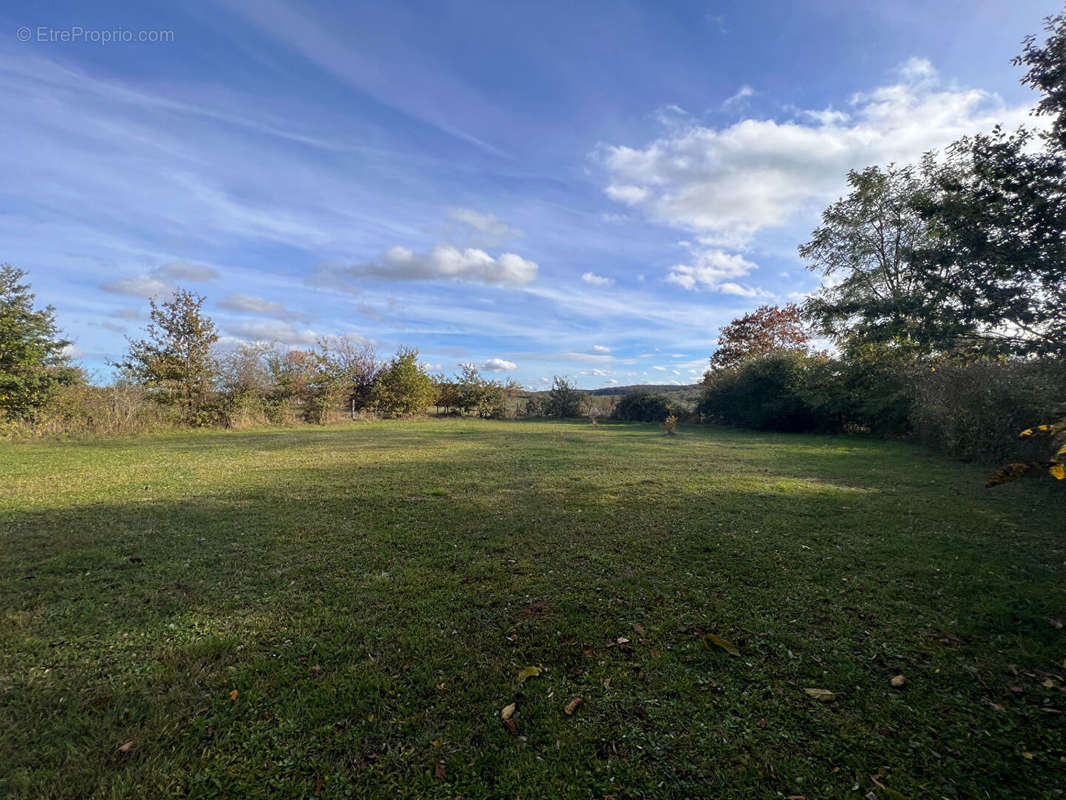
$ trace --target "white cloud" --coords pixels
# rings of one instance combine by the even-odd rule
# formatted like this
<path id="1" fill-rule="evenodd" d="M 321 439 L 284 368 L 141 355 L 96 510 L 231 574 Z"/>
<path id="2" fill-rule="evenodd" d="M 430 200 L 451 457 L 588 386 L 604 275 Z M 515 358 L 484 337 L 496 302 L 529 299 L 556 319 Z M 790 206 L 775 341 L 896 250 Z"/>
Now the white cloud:
<path id="1" fill-rule="evenodd" d="M 460 249 L 451 245 L 439 244 L 427 253 L 418 253 L 401 246 L 393 247 L 376 260 L 339 269 L 320 272 L 312 281 L 324 285 L 363 276 L 387 280 L 448 280 L 470 282 L 499 286 L 522 286 L 535 280 L 539 268 L 537 264 L 514 253 L 506 253 L 493 257 L 483 250 L 475 248 Z"/>
<path id="2" fill-rule="evenodd" d="M 285 322 L 274 320 L 256 320 L 241 323 L 229 329 L 234 335 L 246 340 L 266 342 L 276 342 L 287 345 L 304 346 L 316 344 L 320 336 L 311 330 L 300 330 Z"/>
<path id="3" fill-rule="evenodd" d="M 499 358 L 491 358 L 481 364 L 479 368 L 489 371 L 498 372 L 500 371 L 513 370 L 517 368 L 517 363 Z"/>
<path id="4" fill-rule="evenodd" d="M 757 287 L 752 287 L 744 286 L 734 282 L 725 282 L 718 286 L 717 290 L 723 294 L 739 296 L 751 298 L 769 298 L 774 296 L 773 293 L 769 292 Z"/>
<path id="5" fill-rule="evenodd" d="M 644 212 L 653 220 L 704 233 L 714 244 L 740 246 L 761 229 L 787 224 L 800 212 L 812 213 L 842 191 L 847 170 L 873 164 L 913 162 L 928 150 L 939 148 L 962 136 L 1000 124 L 1009 128 L 1027 121 L 1028 107 L 1007 107 L 996 95 L 979 90 L 943 86 L 930 62 L 913 58 L 898 68 L 899 82 L 852 96 L 848 114 L 830 109 L 801 111 L 792 120 L 745 119 L 723 128 L 693 126 L 670 133 L 642 147 L 611 145 L 600 147 L 596 154 L 608 173 L 607 197 Z"/>
<path id="6" fill-rule="evenodd" d="M 611 352 L 611 348 L 601 345 L 592 345 L 591 350 L 595 353 L 606 354 Z"/>
<path id="7" fill-rule="evenodd" d="M 448 215 L 450 219 L 463 224 L 476 231 L 480 242 L 487 246 L 496 245 L 506 240 L 522 236 L 523 232 L 519 229 L 510 226 L 498 219 L 495 215 L 481 213 L 469 208 L 454 208 L 449 211 Z"/>
<path id="8" fill-rule="evenodd" d="M 751 86 L 744 84 L 735 93 L 724 101 L 721 105 L 722 109 L 726 109 L 740 104 L 746 99 L 751 97 L 755 94 L 755 90 Z"/>
<path id="9" fill-rule="evenodd" d="M 303 314 L 286 309 L 282 304 L 259 297 L 237 293 L 231 293 L 220 299 L 217 304 L 219 308 L 235 311 L 261 314 L 275 317 L 281 319 L 289 319 L 296 320 L 305 318 Z"/>
<path id="10" fill-rule="evenodd" d="M 100 285 L 100 289 L 110 292 L 145 298 L 154 298 L 173 290 L 175 281 L 193 281 L 197 282 L 213 280 L 219 277 L 219 273 L 213 268 L 184 262 L 177 261 L 165 264 L 152 270 L 148 273 L 120 279 Z"/>
<path id="11" fill-rule="evenodd" d="M 591 272 L 584 272 L 581 277 L 582 281 L 588 284 L 596 286 L 610 286 L 614 284 L 614 279 L 596 274 Z"/>
<path id="12" fill-rule="evenodd" d="M 149 275 L 139 275 L 134 277 L 120 279 L 107 283 L 101 284 L 99 288 L 105 291 L 137 297 L 146 298 L 154 298 L 170 291 L 172 287 L 168 282 Z"/>
<path id="13" fill-rule="evenodd" d="M 669 283 L 673 283 L 689 290 L 700 288 L 715 290 L 728 294 L 744 294 L 749 297 L 756 294 L 745 294 L 745 289 L 730 279 L 739 278 L 756 269 L 757 265 L 750 261 L 740 254 L 731 254 L 716 248 L 699 249 L 690 245 L 690 249 L 694 258 L 694 264 L 681 264 L 673 266 L 665 279 Z"/>

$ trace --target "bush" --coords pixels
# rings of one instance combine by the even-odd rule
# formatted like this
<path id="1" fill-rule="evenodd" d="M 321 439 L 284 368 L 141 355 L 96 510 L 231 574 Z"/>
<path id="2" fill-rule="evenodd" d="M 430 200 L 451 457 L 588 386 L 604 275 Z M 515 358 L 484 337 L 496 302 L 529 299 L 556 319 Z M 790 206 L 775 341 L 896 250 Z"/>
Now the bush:
<path id="1" fill-rule="evenodd" d="M 614 418 L 622 421 L 641 422 L 662 422 L 675 411 L 669 400 L 663 396 L 645 391 L 637 391 L 625 395 L 619 400 L 614 410 Z"/>
<path id="2" fill-rule="evenodd" d="M 803 397 L 802 390 L 810 357 L 798 352 L 781 351 L 750 359 L 734 367 L 714 370 L 705 377 L 705 389 L 697 411 L 708 421 L 754 429 L 793 432 L 813 430 L 820 425 L 815 411 Z"/>
<path id="3" fill-rule="evenodd" d="M 393 359 L 380 372 L 371 394 L 372 405 L 377 412 L 384 416 L 394 416 L 418 414 L 424 413 L 434 399 L 435 392 L 432 380 L 418 363 L 418 350 L 401 348 Z"/>
<path id="4" fill-rule="evenodd" d="M 542 401 L 540 412 L 545 416 L 559 418 L 575 418 L 581 416 L 582 410 L 582 401 L 583 393 L 576 389 L 574 385 L 564 378 L 555 377 L 553 381 L 553 387 Z"/>
<path id="5" fill-rule="evenodd" d="M 819 355 L 808 357 L 797 390 L 804 401 L 815 413 L 819 430 L 850 433 L 868 432 L 884 436 L 903 436 L 911 431 L 914 362 L 907 356 L 880 345 L 863 345 L 849 348 L 842 358 Z"/>
<path id="6" fill-rule="evenodd" d="M 1055 412 L 1066 400 L 1066 365 L 1052 361 L 986 361 L 964 364 L 957 364 L 941 361 L 927 366 L 914 376 L 914 403 L 911 415 L 916 437 L 924 443 L 962 459 L 982 461 L 1030 461 L 1042 454 L 1035 451 L 1040 443 L 1018 438 L 1019 432 L 1055 418 Z"/>

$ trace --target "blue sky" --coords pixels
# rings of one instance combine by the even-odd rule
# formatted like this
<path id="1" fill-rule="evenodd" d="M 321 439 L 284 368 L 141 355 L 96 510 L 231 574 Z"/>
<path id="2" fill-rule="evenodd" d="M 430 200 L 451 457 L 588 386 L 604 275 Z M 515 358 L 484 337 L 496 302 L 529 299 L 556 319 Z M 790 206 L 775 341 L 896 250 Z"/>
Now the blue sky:
<path id="1" fill-rule="evenodd" d="M 40 301 L 51 303 L 81 362 L 100 372 L 143 327 L 149 298 L 183 285 L 201 291 L 228 347 L 241 340 L 308 346 L 324 334 L 363 337 L 388 356 L 400 343 L 418 347 L 430 368 L 450 372 L 466 361 L 534 387 L 565 374 L 583 386 L 694 381 L 701 374 L 720 325 L 762 303 L 795 300 L 818 284 L 795 255 L 825 205 L 840 194 L 847 168 L 911 160 L 968 132 L 1024 122 L 1035 97 L 1018 85 L 1019 71 L 1009 64 L 1022 38 L 1062 6 L 1033 0 L 946 2 L 499 2 L 366 3 L 229 0 L 215 4 L 82 2 L 0 9 L 0 92 L 6 111 L 0 161 L 0 260 L 28 270 Z"/>

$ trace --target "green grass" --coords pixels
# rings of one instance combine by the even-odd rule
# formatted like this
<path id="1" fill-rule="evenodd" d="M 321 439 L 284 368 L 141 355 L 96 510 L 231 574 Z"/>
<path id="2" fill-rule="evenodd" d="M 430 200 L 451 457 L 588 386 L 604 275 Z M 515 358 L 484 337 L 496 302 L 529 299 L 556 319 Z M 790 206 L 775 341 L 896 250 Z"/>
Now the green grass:
<path id="1" fill-rule="evenodd" d="M 1053 622 L 1066 616 L 1066 498 L 1052 481 L 983 489 L 984 470 L 943 460 L 908 445 L 852 438 L 765 435 L 695 427 L 666 438 L 653 426 L 437 420 L 228 432 L 196 432 L 100 441 L 0 443 L 0 797 L 366 797 L 513 798 L 762 797 L 1003 798 L 1061 797 L 1066 783 L 1066 633 Z M 739 658 L 706 643 L 705 632 L 735 642 Z M 835 702 L 818 703 L 802 691 L 813 686 L 837 693 Z M 516 702 L 513 733 L 500 722 L 500 708 Z M 519 685 L 519 669 L 540 663 L 546 672 Z M 571 717 L 562 709 L 575 696 L 585 700 Z"/>

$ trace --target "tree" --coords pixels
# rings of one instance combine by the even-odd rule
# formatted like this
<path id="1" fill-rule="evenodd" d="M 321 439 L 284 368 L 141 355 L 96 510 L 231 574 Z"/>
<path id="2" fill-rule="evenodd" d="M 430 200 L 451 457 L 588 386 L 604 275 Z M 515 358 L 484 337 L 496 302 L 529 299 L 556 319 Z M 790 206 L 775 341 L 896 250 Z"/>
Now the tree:
<path id="1" fill-rule="evenodd" d="M 267 365 L 272 379 L 273 387 L 268 397 L 271 417 L 279 421 L 283 418 L 286 406 L 295 404 L 305 422 L 316 424 L 325 424 L 329 410 L 341 390 L 340 380 L 336 371 L 322 351 L 294 349 L 282 352 L 271 352 L 267 358 Z"/>
<path id="2" fill-rule="evenodd" d="M 34 297 L 28 283 L 22 282 L 27 273 L 10 265 L 0 265 L 0 415 L 11 420 L 33 419 L 60 387 L 78 380 L 78 370 L 70 366 L 64 350 L 70 343 L 60 337 L 54 318 L 54 307 L 34 309 Z"/>
<path id="3" fill-rule="evenodd" d="M 848 173 L 849 194 L 828 207 L 822 214 L 822 224 L 813 231 L 811 240 L 799 248 L 800 256 L 808 262 L 808 269 L 821 273 L 825 281 L 819 291 L 804 303 L 803 314 L 819 332 L 841 342 L 850 339 L 914 349 L 918 341 L 927 349 L 935 349 L 959 334 L 950 317 L 945 318 L 924 294 L 924 266 L 914 261 L 912 252 L 929 238 L 928 226 L 915 207 L 915 197 L 932 191 L 936 165 L 932 156 L 927 156 L 918 167 L 872 167 Z"/>
<path id="4" fill-rule="evenodd" d="M 373 389 L 383 366 L 378 360 L 373 344 L 364 340 L 350 336 L 324 338 L 320 343 L 322 355 L 332 371 L 339 390 L 343 395 L 345 404 L 352 416 L 369 406 Z"/>
<path id="5" fill-rule="evenodd" d="M 613 415 L 616 419 L 625 421 L 644 422 L 662 422 L 675 411 L 666 397 L 646 391 L 638 390 L 624 395 L 614 408 Z"/>
<path id="6" fill-rule="evenodd" d="M 542 413 L 546 416 L 560 418 L 573 418 L 581 415 L 581 403 L 582 393 L 571 383 L 567 379 L 556 376 L 553 380 L 553 386 L 543 402 Z"/>
<path id="7" fill-rule="evenodd" d="M 419 353 L 417 349 L 401 348 L 393 358 L 381 371 L 372 391 L 371 400 L 375 410 L 386 416 L 410 415 L 423 413 L 434 400 L 434 389 L 432 381 L 418 361 Z"/>
<path id="8" fill-rule="evenodd" d="M 1042 46 L 1035 35 L 1027 36 L 1023 41 L 1023 52 L 1012 60 L 1013 65 L 1027 67 L 1028 71 L 1021 81 L 1025 85 L 1043 94 L 1035 109 L 1035 114 L 1053 116 L 1050 137 L 1056 141 L 1059 148 L 1066 147 L 1066 12 L 1045 18 L 1044 30 L 1050 35 Z"/>
<path id="9" fill-rule="evenodd" d="M 150 300 L 150 322 L 146 329 L 146 338 L 130 342 L 127 357 L 116 365 L 130 378 L 149 389 L 158 401 L 179 407 L 183 421 L 193 424 L 204 424 L 213 386 L 220 368 L 212 353 L 212 348 L 218 338 L 214 323 L 202 311 L 203 297 L 188 290 L 178 289 L 170 299 L 158 305 L 154 299 Z"/>
<path id="10" fill-rule="evenodd" d="M 927 304 L 936 303 L 938 328 L 953 334 L 955 348 L 993 354 L 1066 356 L 1066 153 L 1057 137 L 1046 137 L 1044 150 L 1035 149 L 1034 134 L 1022 128 L 1011 134 L 997 128 L 990 134 L 961 139 L 949 149 L 952 168 L 940 171 L 933 191 L 915 198 L 914 206 L 934 235 L 915 246 L 913 258 L 924 267 L 919 285 Z"/>
<path id="11" fill-rule="evenodd" d="M 783 306 L 765 305 L 733 321 L 720 330 L 716 352 L 710 357 L 711 369 L 720 369 L 734 366 L 749 358 L 763 355 L 780 350 L 805 351 L 810 338 L 798 306 L 794 303 Z"/>

